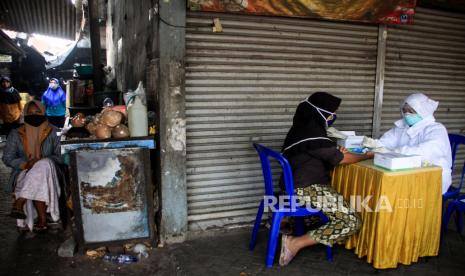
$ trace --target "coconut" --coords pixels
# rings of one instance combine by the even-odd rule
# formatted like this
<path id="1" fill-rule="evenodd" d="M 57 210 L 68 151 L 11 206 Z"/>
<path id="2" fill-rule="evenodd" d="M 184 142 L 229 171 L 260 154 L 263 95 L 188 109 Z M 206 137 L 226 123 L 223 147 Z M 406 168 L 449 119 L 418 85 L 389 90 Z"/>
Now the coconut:
<path id="1" fill-rule="evenodd" d="M 93 115 L 87 115 L 86 118 L 86 124 L 91 123 L 89 122 L 93 122 L 95 116 Z"/>
<path id="2" fill-rule="evenodd" d="M 97 125 L 100 123 L 102 115 L 103 114 L 99 113 L 95 115 L 93 121 L 94 124 Z"/>
<path id="3" fill-rule="evenodd" d="M 86 119 L 84 114 L 82 113 L 77 113 L 71 120 L 71 125 L 76 128 L 80 128 L 85 126 Z"/>
<path id="4" fill-rule="evenodd" d="M 122 124 L 120 124 L 118 125 L 112 129 L 112 137 L 117 138 L 125 138 L 129 136 L 129 130 L 127 126 Z"/>
<path id="5" fill-rule="evenodd" d="M 105 110 L 102 115 L 101 122 L 102 123 L 110 127 L 115 127 L 121 123 L 123 116 L 123 114 L 117 111 L 109 110 Z"/>
<path id="6" fill-rule="evenodd" d="M 87 124 L 86 128 L 89 132 L 90 134 L 94 135 L 96 130 L 97 125 L 95 123 L 91 122 Z"/>
<path id="7" fill-rule="evenodd" d="M 97 124 L 95 130 L 95 136 L 99 139 L 107 139 L 111 137 L 111 128 L 103 124 Z"/>

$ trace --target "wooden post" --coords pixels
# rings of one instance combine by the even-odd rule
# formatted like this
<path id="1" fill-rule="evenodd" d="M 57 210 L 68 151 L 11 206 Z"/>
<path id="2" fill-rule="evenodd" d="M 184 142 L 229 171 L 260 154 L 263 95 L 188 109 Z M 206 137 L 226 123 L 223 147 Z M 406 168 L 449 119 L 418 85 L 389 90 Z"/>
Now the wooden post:
<path id="1" fill-rule="evenodd" d="M 103 74 L 101 66 L 101 52 L 99 22 L 98 4 L 98 0 L 89 0 L 88 3 L 89 20 L 90 32 L 90 36 L 92 56 L 92 60 L 94 76 L 93 78 L 94 92 L 98 91 L 102 91 L 103 87 Z"/>

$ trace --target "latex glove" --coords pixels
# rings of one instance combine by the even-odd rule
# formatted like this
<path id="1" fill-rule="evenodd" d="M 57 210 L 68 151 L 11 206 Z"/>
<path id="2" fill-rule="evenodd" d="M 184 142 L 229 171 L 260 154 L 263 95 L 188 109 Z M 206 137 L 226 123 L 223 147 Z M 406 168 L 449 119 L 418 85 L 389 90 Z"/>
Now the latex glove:
<path id="1" fill-rule="evenodd" d="M 370 148 L 372 149 L 377 148 L 377 140 L 366 136 L 363 139 L 362 143 L 362 147 Z"/>
<path id="2" fill-rule="evenodd" d="M 340 132 L 340 131 L 333 127 L 329 127 L 328 129 L 327 127 L 327 133 L 328 137 L 331 137 L 339 139 L 346 139 L 347 137 L 348 136 L 344 134 Z"/>

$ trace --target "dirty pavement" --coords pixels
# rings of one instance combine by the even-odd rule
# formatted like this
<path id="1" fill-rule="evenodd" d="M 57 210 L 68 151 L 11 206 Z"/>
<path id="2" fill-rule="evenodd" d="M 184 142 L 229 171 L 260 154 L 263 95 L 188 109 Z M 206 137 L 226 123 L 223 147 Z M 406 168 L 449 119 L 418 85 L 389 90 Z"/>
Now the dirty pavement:
<path id="1" fill-rule="evenodd" d="M 219 233 L 215 236 L 201 238 L 181 244 L 152 249 L 149 257 L 136 263 L 126 264 L 117 264 L 106 262 L 101 259 L 92 259 L 84 255 L 77 254 L 71 258 L 62 258 L 57 255 L 57 248 L 66 238 L 62 232 L 34 235 L 19 235 L 14 226 L 14 220 L 7 216 L 10 211 L 10 199 L 3 191 L 0 195 L 0 240 L 2 247 L 0 254 L 0 275 L 84 275 L 88 276 L 95 275 L 238 275 L 242 276 L 257 275 L 366 275 L 374 274 L 389 275 L 460 275 L 465 272 L 465 264 L 462 259 L 465 251 L 465 237 L 459 235 L 454 231 L 450 230 L 442 244 L 439 257 L 423 258 L 416 264 L 409 266 L 400 265 L 397 269 L 381 270 L 376 270 L 363 259 L 358 259 L 354 253 L 339 246 L 334 249 L 334 262 L 325 261 L 325 247 L 319 246 L 306 249 L 287 267 L 281 269 L 277 264 L 271 269 L 265 268 L 264 263 L 266 247 L 266 232 L 261 232 L 255 251 L 251 252 L 247 249 L 250 233 L 249 229 L 236 230 L 228 233 Z"/>

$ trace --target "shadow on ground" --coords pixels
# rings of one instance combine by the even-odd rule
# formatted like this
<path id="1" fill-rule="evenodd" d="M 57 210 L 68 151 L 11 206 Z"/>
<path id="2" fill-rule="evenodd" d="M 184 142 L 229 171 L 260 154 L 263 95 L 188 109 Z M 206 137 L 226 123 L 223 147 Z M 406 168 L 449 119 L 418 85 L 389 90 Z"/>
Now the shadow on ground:
<path id="1" fill-rule="evenodd" d="M 275 263 L 274 267 L 269 269 L 264 266 L 266 247 L 266 232 L 261 232 L 255 251 L 248 251 L 248 245 L 250 234 L 250 230 L 243 230 L 220 234 L 214 237 L 202 238 L 180 244 L 152 250 L 149 258 L 144 259 L 137 263 L 125 265 L 118 265 L 99 260 L 92 260 L 85 256 L 79 255 L 72 258 L 59 258 L 56 252 L 59 245 L 65 238 L 62 233 L 54 234 L 45 234 L 32 237 L 20 236 L 14 228 L 14 220 L 8 217 L 9 209 L 8 197 L 4 194 L 0 194 L 0 242 L 2 246 L 0 253 L 0 275 L 72 275 L 80 276 L 105 275 L 259 275 L 381 275 L 465 275 L 465 238 L 453 231 L 449 231 L 442 242 L 439 257 L 421 258 L 418 263 L 408 266 L 399 265 L 397 269 L 376 270 L 363 259 L 357 258 L 353 251 L 347 250 L 340 246 L 335 247 L 333 263 L 325 260 L 325 246 L 316 246 L 303 250 L 288 267 L 282 268 Z"/>

